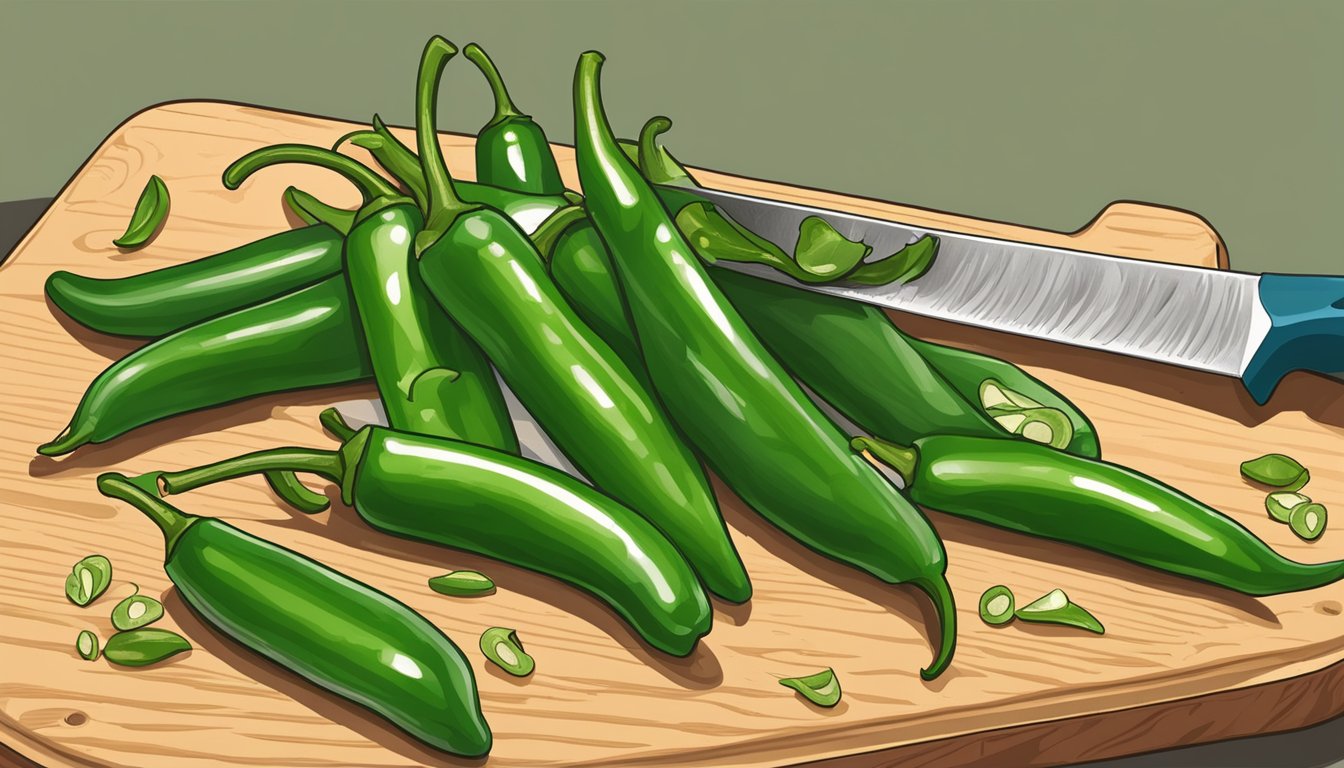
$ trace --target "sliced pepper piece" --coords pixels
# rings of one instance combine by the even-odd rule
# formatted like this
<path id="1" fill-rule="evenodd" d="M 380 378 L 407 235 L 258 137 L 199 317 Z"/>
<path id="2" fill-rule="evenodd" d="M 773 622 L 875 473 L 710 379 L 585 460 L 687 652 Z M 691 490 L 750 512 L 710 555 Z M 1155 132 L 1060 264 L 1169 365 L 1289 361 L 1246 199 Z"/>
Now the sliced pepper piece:
<path id="1" fill-rule="evenodd" d="M 535 660 L 524 650 L 515 629 L 499 627 L 493 627 L 486 630 L 480 638 L 480 648 L 488 659 L 510 674 L 519 677 L 526 677 L 535 670 Z"/>
<path id="2" fill-rule="evenodd" d="M 1267 495 L 1265 501 L 1266 510 L 1271 517 L 1280 522 L 1289 523 L 1293 509 L 1301 505 L 1311 502 L 1311 498 L 1296 492 L 1275 492 Z"/>
<path id="3" fill-rule="evenodd" d="M 779 684 L 796 691 L 812 704 L 826 708 L 834 707 L 841 700 L 842 692 L 839 681 L 832 668 L 829 667 L 819 672 L 806 676 L 780 679 Z"/>
<path id="4" fill-rule="evenodd" d="M 1278 488 L 1284 491 L 1297 491 L 1309 481 L 1310 476 L 1308 470 L 1296 460 L 1283 454 L 1271 453 L 1242 463 L 1239 468 L 1243 477 L 1258 483 Z"/>
<path id="5" fill-rule="evenodd" d="M 1305 540 L 1311 541 L 1320 537 L 1324 532 L 1327 521 L 1327 508 L 1318 503 L 1305 503 L 1297 506 L 1292 509 L 1289 521 L 1290 527 L 1296 535 Z"/>
<path id="6" fill-rule="evenodd" d="M 1077 627 L 1099 634 L 1104 634 L 1104 627 L 1091 613 L 1071 601 L 1063 590 L 1055 589 L 1035 601 L 1017 610 L 1015 614 L 1018 619 L 1031 622 L 1058 624 Z"/>
<path id="7" fill-rule="evenodd" d="M 984 622 L 991 625 L 1001 625 L 1011 622 L 1014 617 L 1015 599 L 1013 593 L 1008 587 L 1001 585 L 996 585 L 985 591 L 980 598 L 979 609 L 979 615 Z"/>
<path id="8" fill-rule="evenodd" d="M 428 579 L 428 586 L 437 593 L 452 596 L 474 596 L 487 594 L 495 591 L 495 584 L 490 578 L 479 572 L 471 570 L 459 570 Z"/>

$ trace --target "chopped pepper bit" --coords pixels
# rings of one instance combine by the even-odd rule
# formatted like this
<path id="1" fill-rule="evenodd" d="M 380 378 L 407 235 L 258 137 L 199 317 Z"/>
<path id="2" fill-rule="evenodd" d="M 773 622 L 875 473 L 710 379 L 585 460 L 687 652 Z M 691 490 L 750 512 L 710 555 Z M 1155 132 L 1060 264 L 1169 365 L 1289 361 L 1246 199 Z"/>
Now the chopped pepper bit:
<path id="1" fill-rule="evenodd" d="M 1015 615 L 1019 619 L 1032 622 L 1057 624 L 1077 627 L 1099 634 L 1104 634 L 1104 627 L 1091 613 L 1072 602 L 1063 590 L 1055 589 L 1028 605 L 1017 610 Z"/>
<path id="2" fill-rule="evenodd" d="M 828 667 L 820 672 L 806 676 L 780 679 L 779 684 L 795 690 L 810 702 L 818 706 L 826 708 L 834 707 L 840 700 L 842 695 L 841 686 L 832 668 Z"/>

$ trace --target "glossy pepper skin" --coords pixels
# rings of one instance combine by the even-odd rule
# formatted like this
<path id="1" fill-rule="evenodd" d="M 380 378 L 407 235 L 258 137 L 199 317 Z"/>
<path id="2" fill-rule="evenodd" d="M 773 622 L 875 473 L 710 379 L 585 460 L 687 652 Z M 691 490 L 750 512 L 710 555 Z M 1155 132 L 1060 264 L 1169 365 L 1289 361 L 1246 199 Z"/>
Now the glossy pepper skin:
<path id="1" fill-rule="evenodd" d="M 46 282 L 46 295 L 66 314 L 84 326 L 103 333 L 140 337 L 157 337 L 189 325 L 308 286 L 341 270 L 341 234 L 327 225 L 316 225 L 283 232 L 209 257 L 127 277 L 111 279 L 90 278 L 64 271 L 53 272 Z"/>
<path id="2" fill-rule="evenodd" d="M 753 329 L 790 372 L 823 399 L 864 430 L 894 441 L 906 441 L 932 434 L 963 434 L 1002 438 L 1006 433 L 981 409 L 966 400 L 910 345 L 879 309 L 860 303 L 822 295 L 805 295 L 797 289 L 720 268 L 712 273 L 715 281 Z"/>
<path id="3" fill-rule="evenodd" d="M 432 39 L 421 63 L 418 105 L 419 150 L 432 200 L 437 201 L 418 245 L 420 273 L 430 291 L 456 322 L 482 347 L 508 385 L 566 455 L 598 488 L 644 515 L 677 545 L 711 592 L 739 603 L 750 596 L 750 583 L 720 515 L 704 471 L 652 397 L 618 357 L 574 312 L 559 294 L 534 246 L 515 224 L 493 209 L 463 204 L 455 196 L 435 138 L 434 110 L 440 73 L 455 49 L 443 38 Z"/>
<path id="4" fill-rule="evenodd" d="M 932 434 L 950 433 L 997 437 L 1006 434 L 980 409 L 974 407 L 908 344 L 905 337 L 881 313 L 862 304 L 823 296 L 725 269 L 711 268 L 706 272 L 774 356 L 797 379 L 863 429 L 886 439 L 906 441 Z M 562 239 L 550 261 L 553 278 L 584 320 L 632 365 L 643 360 L 617 289 L 609 255 L 595 243 L 569 244 Z"/>
<path id="5" fill-rule="evenodd" d="M 947 668 L 955 647 L 955 606 L 945 575 L 944 548 L 925 518 L 876 471 L 848 450 L 848 437 L 824 416 L 753 334 L 747 324 L 714 284 L 650 187 L 617 144 L 602 108 L 598 79 L 603 56 L 593 51 L 580 56 L 574 87 L 577 162 L 590 216 L 612 255 L 650 378 L 679 427 L 719 476 L 761 515 L 812 549 L 863 570 L 889 583 L 910 583 L 929 594 L 938 609 L 942 637 L 933 663 L 920 673 L 929 680 Z"/>
<path id="6" fill-rule="evenodd" d="M 529 116 L 520 112 L 510 97 L 501 76 L 490 58 L 476 43 L 469 43 L 463 50 L 463 56 L 477 66 L 491 87 L 495 102 L 495 111 L 490 120 L 478 133 L 475 149 L 478 181 L 491 186 L 534 195 L 562 195 L 565 189 L 558 167 L 543 129 Z"/>
<path id="7" fill-rule="evenodd" d="M 640 515 L 562 471 L 517 456 L 462 442 L 402 433 L 379 427 L 365 427 L 349 438 L 339 452 L 291 449 L 258 452 L 201 468 L 161 475 L 170 494 L 250 473 L 279 470 L 315 472 L 341 484 L 343 497 L 369 525 L 383 532 L 481 554 L 556 578 L 595 595 L 610 606 L 656 649 L 678 656 L 687 655 L 711 626 L 712 612 L 696 576 L 676 548 Z"/>
<path id="8" fill-rule="evenodd" d="M 625 303 L 621 297 L 608 250 L 591 223 L 586 221 L 570 227 L 557 241 L 554 249 L 549 255 L 549 269 L 556 286 L 586 324 L 591 328 L 615 351 L 649 391 L 653 391 Z"/>
<path id="9" fill-rule="evenodd" d="M 87 388 L 68 426 L 58 437 L 36 449 L 45 456 L 66 454 L 83 445 L 108 441 L 135 428 L 167 417 L 221 405 L 257 395 L 356 381 L 372 374 L 356 319 L 350 310 L 351 298 L 343 279 L 330 278 L 298 291 L 206 321 L 164 337 L 130 353 L 101 372 Z"/>
<path id="10" fill-rule="evenodd" d="M 455 190 L 463 200 L 492 207 L 513 219 L 524 232 L 530 235 L 555 211 L 569 204 L 568 200 L 560 194 L 549 195 L 524 193 L 479 182 L 454 181 Z M 337 142 L 337 146 L 347 141 L 369 151 L 382 168 L 412 191 L 423 212 L 428 214 L 428 192 L 418 156 L 392 134 L 376 114 L 373 119 L 373 131 L 354 131 Z"/>
<path id="11" fill-rule="evenodd" d="M 982 382 L 991 378 L 1045 407 L 1057 409 L 1069 420 L 1073 433 L 1064 449 L 1081 456 L 1099 457 L 1100 447 L 1094 426 L 1076 406 L 1047 385 L 1007 361 L 910 337 L 894 324 L 886 313 L 875 307 L 802 290 L 786 284 L 761 282 L 724 269 L 713 269 L 714 278 L 774 352 L 815 391 L 828 390 L 822 397 L 855 421 L 886 440 L 903 433 L 916 437 L 934 433 L 1000 435 L 1002 431 L 985 416 L 979 400 Z M 666 118 L 654 117 L 641 129 L 637 150 L 629 151 L 645 176 L 655 183 L 660 199 L 676 217 L 678 226 L 705 262 L 732 261 L 773 264 L 785 257 L 777 247 L 727 218 L 694 192 L 699 186 L 686 168 L 656 138 L 672 125 Z M 897 255 L 861 266 L 845 279 L 879 285 L 892 279 Z M 925 416 L 890 404 L 922 391 L 938 412 Z M 828 354 L 824 363 L 814 356 L 841 339 L 859 343 L 844 354 Z M 929 266 L 930 258 L 907 265 L 911 271 L 895 279 L 913 280 Z M 965 406 L 952 402 L 948 384 L 965 400 Z M 828 339 L 812 327 L 824 325 L 833 332 Z M 876 360 L 872 368 L 865 365 L 869 355 Z M 796 268 L 785 271 L 798 278 Z M 873 386 L 858 386 L 866 380 Z"/>
<path id="12" fill-rule="evenodd" d="M 323 166 L 339 172 L 361 187 L 365 200 L 344 243 L 344 268 L 384 409 L 393 428 L 426 434 L 456 438 L 507 450 L 517 450 L 516 439 L 501 390 L 484 355 L 430 297 L 419 277 L 413 254 L 413 240 L 423 226 L 420 212 L 381 177 L 349 158 L 319 147 L 285 144 L 258 149 L 237 160 L 224 172 L 224 184 L 234 190 L 255 171 L 277 163 L 298 162 Z"/>
<path id="13" fill-rule="evenodd" d="M 903 332 L 883 313 L 874 309 L 876 314 L 923 357 L 927 363 L 939 373 L 971 403 L 978 402 L 981 383 L 990 378 L 996 379 L 1010 389 L 1039 403 L 1045 407 L 1057 409 L 1069 419 L 1073 429 L 1073 435 L 1065 451 L 1088 458 L 1100 458 L 1101 448 L 1096 429 L 1088 418 L 1079 408 L 1057 391 L 1012 363 L 990 356 L 918 339 Z"/>
<path id="14" fill-rule="evenodd" d="M 470 662 L 444 634 L 405 604 L 297 553 L 244 532 L 219 520 L 190 516 L 169 505 L 137 482 L 110 472 L 97 478 L 100 493 L 130 503 L 157 523 L 165 534 L 165 570 L 189 607 L 226 636 L 322 688 L 364 706 L 434 748 L 469 757 L 483 756 L 491 749 L 492 735 L 482 714 Z"/>
<path id="15" fill-rule="evenodd" d="M 412 237 L 421 227 L 421 214 L 411 205 L 391 205 L 371 213 L 352 228 L 345 245 L 345 269 L 390 427 L 404 431 L 464 440 L 515 453 L 519 447 L 502 393 L 483 352 L 451 320 L 425 288 L 412 252 Z"/>
<path id="16" fill-rule="evenodd" d="M 709 267 L 707 273 L 759 338 L 791 374 L 863 429 L 889 440 L 906 441 L 932 434 L 961 434 L 1000 437 L 1006 433 L 978 406 L 980 384 L 993 377 L 1008 387 L 1066 415 L 1075 429 L 1066 450 L 1089 457 L 1100 455 L 1095 429 L 1082 413 L 1059 393 L 1007 361 L 915 339 L 901 331 L 884 312 L 874 307 L 759 278 L 714 265 L 719 259 L 767 263 L 774 257 L 748 255 L 741 244 L 748 241 L 739 233 L 725 244 L 713 229 L 697 228 L 695 236 L 678 228 Z M 598 331 L 633 369 L 641 358 L 606 244 L 586 225 L 574 225 L 560 239 L 548 262 L 554 281 L 586 323 Z M 642 156 L 659 157 L 656 175 L 663 179 L 692 181 L 683 168 L 662 147 L 651 145 L 648 125 L 641 135 Z M 688 205 L 685 190 L 661 185 L 655 188 L 665 206 Z"/>
<path id="17" fill-rule="evenodd" d="M 1251 595 L 1261 596 L 1314 588 L 1344 578 L 1344 560 L 1305 565 L 1284 558 L 1234 520 L 1157 480 L 1117 465 L 1068 454 L 1026 441 L 962 436 L 930 436 L 904 447 L 860 437 L 853 444 L 895 468 L 906 480 L 912 497 L 920 504 L 936 510 L 1036 536 L 1084 546 L 1100 552 Z"/>
<path id="18" fill-rule="evenodd" d="M 121 278 L 97 279 L 57 270 L 48 279 L 45 292 L 62 311 L 85 327 L 103 333 L 150 338 L 159 337 L 208 319 L 274 298 L 342 272 L 342 239 L 349 231 L 353 212 L 341 211 L 343 221 L 312 221 L 313 211 L 296 211 L 313 225 L 279 233 L 239 247 L 196 260 Z M 471 182 L 457 182 L 462 199 L 487 205 L 507 214 L 529 235 L 556 210 L 568 205 L 566 198 L 526 195 Z"/>

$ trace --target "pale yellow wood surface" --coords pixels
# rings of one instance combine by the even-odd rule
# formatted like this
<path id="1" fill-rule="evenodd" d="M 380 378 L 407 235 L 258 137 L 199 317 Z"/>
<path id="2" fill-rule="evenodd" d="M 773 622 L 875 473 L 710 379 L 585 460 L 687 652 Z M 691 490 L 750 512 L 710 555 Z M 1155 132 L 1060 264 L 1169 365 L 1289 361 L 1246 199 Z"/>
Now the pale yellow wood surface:
<path id="1" fill-rule="evenodd" d="M 288 513 L 257 479 L 208 488 L 178 499 L 189 512 L 216 516 L 321 560 L 404 600 L 444 629 L 471 656 L 497 742 L 488 765 L 781 765 L 833 758 L 850 765 L 1055 764 L 1308 724 L 1342 711 L 1343 585 L 1260 600 L 1237 596 L 1091 553 L 932 515 L 947 544 L 962 630 L 954 669 L 933 683 L 921 683 L 916 670 L 930 659 L 928 606 L 910 589 L 885 587 L 813 555 L 763 524 L 733 499 L 723 505 L 757 593 L 746 607 L 716 605 L 714 630 L 688 660 L 649 652 L 600 604 L 550 580 L 478 558 L 377 534 L 343 508 L 312 517 Z M 423 749 L 382 721 L 293 677 L 226 640 L 192 615 L 161 571 L 161 537 L 137 511 L 97 495 L 92 479 L 103 470 L 175 469 L 279 444 L 331 445 L 315 422 L 325 404 L 373 394 L 371 388 L 351 386 L 268 397 L 163 422 L 59 460 L 34 457 L 33 447 L 59 432 L 91 377 L 134 344 L 78 329 L 42 298 L 42 280 L 58 267 L 112 278 L 209 254 L 287 227 L 279 193 L 291 182 L 338 202 L 355 203 L 354 190 L 326 171 L 295 167 L 263 171 L 233 193 L 218 182 L 226 163 L 261 144 L 295 140 L 327 145 L 350 126 L 326 120 L 219 103 L 178 103 L 146 110 L 116 130 L 62 193 L 0 272 L 0 654 L 0 742 L 45 765 L 395 766 L 463 763 Z M 1338 531 L 1306 544 L 1263 513 L 1261 493 L 1238 480 L 1237 462 L 1271 448 L 1299 456 L 1314 472 L 1309 494 L 1328 505 L 1344 498 L 1344 448 L 1338 386 L 1308 375 L 1289 377 L 1268 407 L 1256 407 L 1231 379 L 916 319 L 900 318 L 915 333 L 1004 355 L 1056 386 L 1094 417 L 1107 456 L 1181 487 L 1230 513 L 1288 557 L 1316 562 L 1344 555 Z M 1187 213 L 1128 204 L 1113 207 L 1081 235 L 1052 234 L 705 173 L 704 183 L 959 228 L 1209 266 L 1224 253 L 1215 234 Z M 109 608 L 131 590 L 130 581 L 168 605 L 163 626 L 184 632 L 196 650 L 158 667 L 130 670 L 79 660 L 72 643 L 81 628 L 109 636 Z M 1059 585 L 1106 622 L 1105 637 L 1041 626 L 986 627 L 975 616 L 978 595 L 1000 582 L 1027 601 Z M 124 254 L 112 246 L 149 174 L 160 174 L 172 192 L 172 213 L 163 232 L 146 249 Z M 475 640 L 490 625 L 516 626 L 539 667 L 527 681 L 508 678 L 481 659 Z M 75 560 L 95 551 L 112 557 L 115 586 L 90 608 L 76 608 L 62 597 L 64 577 Z M 835 710 L 814 710 L 775 681 L 828 665 L 838 670 L 846 696 Z M 462 566 L 484 570 L 500 583 L 497 595 L 453 600 L 428 591 L 425 578 Z M 470 139 L 444 136 L 453 172 L 470 177 Z M 572 153 L 560 150 L 572 184 Z"/>

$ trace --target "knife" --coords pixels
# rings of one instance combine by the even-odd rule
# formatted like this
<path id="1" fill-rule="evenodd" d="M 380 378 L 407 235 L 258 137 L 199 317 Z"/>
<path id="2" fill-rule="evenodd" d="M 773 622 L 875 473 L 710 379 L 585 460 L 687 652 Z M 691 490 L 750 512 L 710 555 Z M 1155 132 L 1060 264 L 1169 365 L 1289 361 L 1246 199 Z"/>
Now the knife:
<path id="1" fill-rule="evenodd" d="M 809 290 L 930 317 L 1185 367 L 1240 378 L 1253 400 L 1263 405 L 1286 373 L 1301 369 L 1344 379 L 1344 277 L 1245 273 L 1152 262 L 946 231 L 705 188 L 676 187 L 707 199 L 739 224 L 792 253 L 803 218 L 817 215 L 848 237 L 871 245 L 875 256 L 889 255 L 926 234 L 939 238 L 939 248 L 930 270 L 911 283 L 875 286 L 842 283 L 803 284 L 767 266 L 723 261 L 718 265 Z"/>

